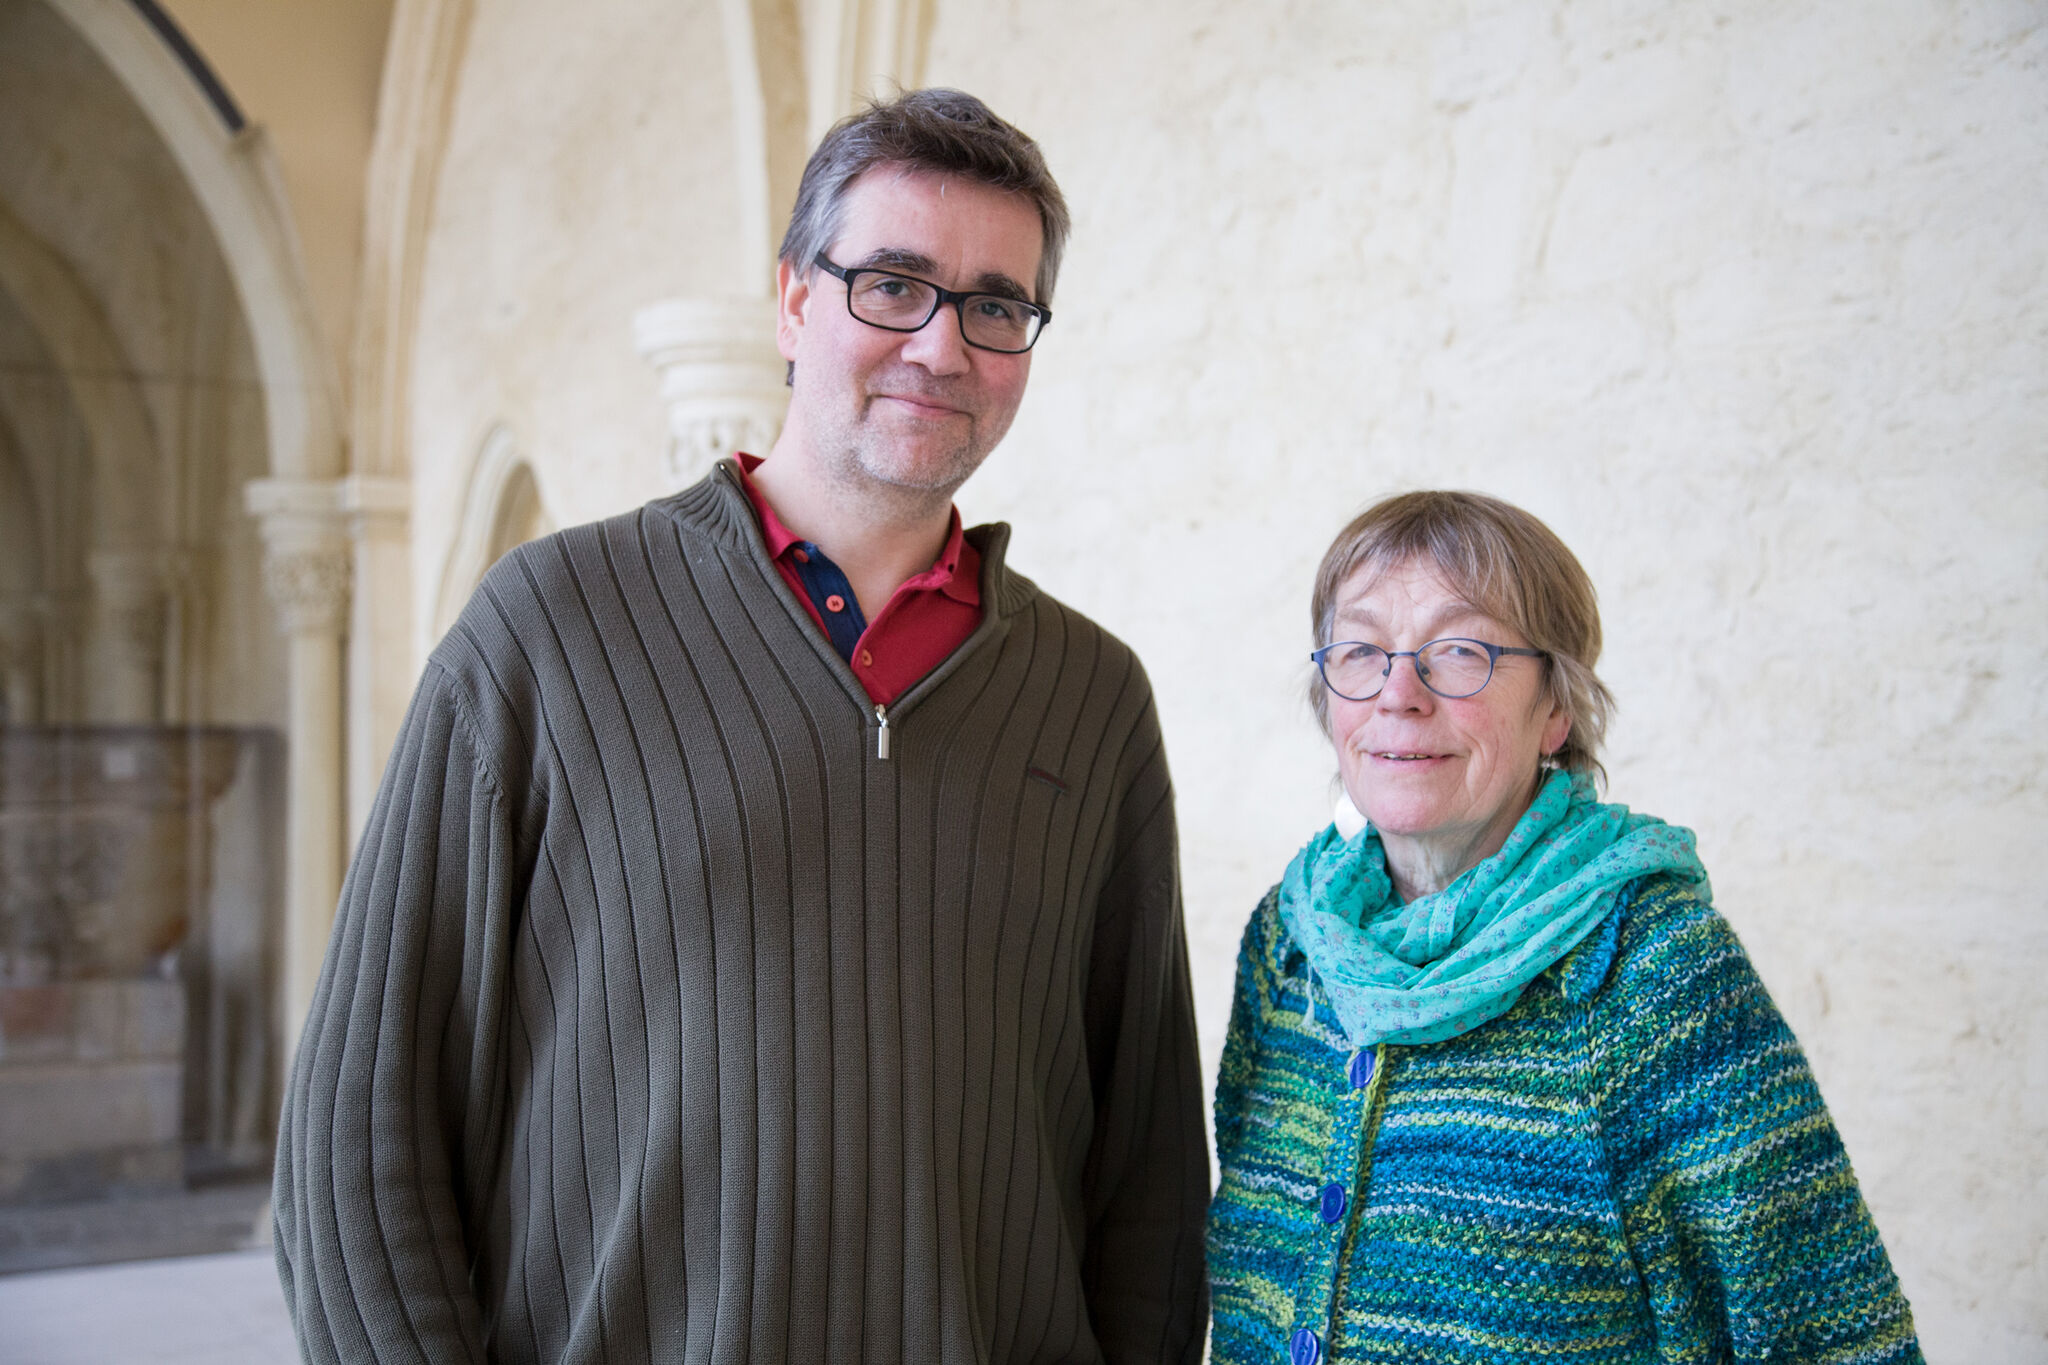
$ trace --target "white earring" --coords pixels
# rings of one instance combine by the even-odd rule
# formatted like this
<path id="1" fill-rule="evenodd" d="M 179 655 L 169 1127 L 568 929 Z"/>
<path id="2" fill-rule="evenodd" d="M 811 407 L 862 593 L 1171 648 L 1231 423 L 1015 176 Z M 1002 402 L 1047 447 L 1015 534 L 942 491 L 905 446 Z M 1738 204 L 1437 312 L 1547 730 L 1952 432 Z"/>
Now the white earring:
<path id="1" fill-rule="evenodd" d="M 1333 823 L 1341 838 L 1348 841 L 1367 825 L 1367 819 L 1352 801 L 1348 793 L 1340 788 L 1333 810 Z"/>

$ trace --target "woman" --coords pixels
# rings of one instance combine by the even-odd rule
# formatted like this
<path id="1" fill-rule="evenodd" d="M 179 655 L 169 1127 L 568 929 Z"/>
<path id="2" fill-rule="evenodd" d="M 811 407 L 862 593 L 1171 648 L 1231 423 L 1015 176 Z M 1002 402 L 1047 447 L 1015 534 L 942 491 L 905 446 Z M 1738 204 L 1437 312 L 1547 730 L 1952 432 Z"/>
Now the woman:
<path id="1" fill-rule="evenodd" d="M 1911 1316 L 1805 1060 L 1710 896 L 1690 831 L 1596 800 L 1592 780 L 1610 699 L 1592 670 L 1602 644 L 1592 585 L 1568 549 L 1535 517 L 1489 497 L 1430 491 L 1382 501 L 1347 526 L 1325 556 L 1314 587 L 1315 707 L 1335 747 L 1345 793 L 1365 821 L 1314 836 L 1252 916 L 1240 954 L 1235 1002 L 1215 1098 L 1221 1178 L 1208 1229 L 1215 1363 L 1920 1361 Z"/>

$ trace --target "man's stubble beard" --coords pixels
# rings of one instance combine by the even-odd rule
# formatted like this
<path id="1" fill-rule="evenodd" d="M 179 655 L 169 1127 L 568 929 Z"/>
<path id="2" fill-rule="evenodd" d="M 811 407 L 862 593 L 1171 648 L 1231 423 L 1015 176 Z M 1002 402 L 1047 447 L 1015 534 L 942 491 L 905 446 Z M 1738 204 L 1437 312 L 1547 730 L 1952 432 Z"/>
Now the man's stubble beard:
<path id="1" fill-rule="evenodd" d="M 987 416 L 972 413 L 959 439 L 935 452 L 905 452 L 900 443 L 866 419 L 877 398 L 870 395 L 863 404 L 860 420 L 840 424 L 828 444 L 836 453 L 832 475 L 842 495 L 884 505 L 897 514 L 924 515 L 949 506 L 956 491 L 972 476 L 1007 431 L 1008 421 L 999 430 L 986 432 Z"/>

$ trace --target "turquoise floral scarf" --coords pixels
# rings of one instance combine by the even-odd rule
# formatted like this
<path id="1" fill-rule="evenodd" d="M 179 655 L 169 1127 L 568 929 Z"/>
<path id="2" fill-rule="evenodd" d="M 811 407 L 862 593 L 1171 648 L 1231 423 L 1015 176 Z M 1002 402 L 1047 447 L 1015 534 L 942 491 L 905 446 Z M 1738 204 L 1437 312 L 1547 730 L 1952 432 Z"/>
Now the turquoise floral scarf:
<path id="1" fill-rule="evenodd" d="M 1549 776 L 1501 849 L 1436 892 L 1404 905 L 1394 894 L 1378 832 L 1368 826 L 1346 840 L 1333 825 L 1312 838 L 1291 863 L 1280 886 L 1280 916 L 1324 987 L 1352 1046 L 1429 1043 L 1451 1038 L 1508 1011 L 1528 982 L 1563 957 L 1606 918 L 1625 884 L 1660 871 L 1697 884 L 1703 899 L 1709 892 L 1692 831 L 1597 800 L 1589 778 L 1560 771 Z"/>

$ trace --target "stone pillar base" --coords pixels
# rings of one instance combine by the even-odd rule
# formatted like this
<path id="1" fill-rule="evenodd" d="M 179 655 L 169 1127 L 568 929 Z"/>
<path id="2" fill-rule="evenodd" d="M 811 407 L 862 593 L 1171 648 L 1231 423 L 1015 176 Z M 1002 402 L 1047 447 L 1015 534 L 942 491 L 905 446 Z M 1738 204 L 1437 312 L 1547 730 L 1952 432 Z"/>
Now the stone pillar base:
<path id="1" fill-rule="evenodd" d="M 185 1032 L 183 984 L 172 980 L 99 980 L 24 986 L 0 986 L 0 1205 L 174 1192 L 184 1185 L 183 1111 Z"/>

